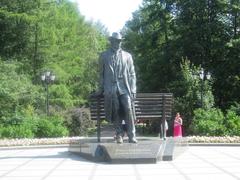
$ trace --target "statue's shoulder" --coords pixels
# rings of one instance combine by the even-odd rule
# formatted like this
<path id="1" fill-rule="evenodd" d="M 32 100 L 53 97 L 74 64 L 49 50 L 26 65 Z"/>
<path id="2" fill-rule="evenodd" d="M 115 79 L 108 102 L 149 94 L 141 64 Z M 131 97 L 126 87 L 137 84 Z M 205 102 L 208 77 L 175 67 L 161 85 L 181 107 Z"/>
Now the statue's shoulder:
<path id="1" fill-rule="evenodd" d="M 127 57 L 132 57 L 132 56 L 129 52 L 122 50 L 122 54 Z"/>
<path id="2" fill-rule="evenodd" d="M 109 49 L 105 51 L 103 51 L 100 55 L 100 56 L 104 56 L 102 57 L 107 56 L 110 54 L 110 49 Z"/>
<path id="3" fill-rule="evenodd" d="M 132 58 L 132 56 L 129 52 L 122 50 L 122 52 L 123 56 L 128 58 Z"/>

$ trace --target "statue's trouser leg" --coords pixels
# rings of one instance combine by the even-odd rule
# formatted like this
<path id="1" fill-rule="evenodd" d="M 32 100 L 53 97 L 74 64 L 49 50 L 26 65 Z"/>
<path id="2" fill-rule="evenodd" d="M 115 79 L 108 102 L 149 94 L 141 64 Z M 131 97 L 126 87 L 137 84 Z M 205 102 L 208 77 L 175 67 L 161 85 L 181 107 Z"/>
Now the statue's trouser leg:
<path id="1" fill-rule="evenodd" d="M 122 127 L 122 119 L 120 118 L 119 111 L 119 99 L 117 93 L 114 93 L 112 97 L 112 116 L 114 127 L 116 132 L 116 136 L 122 136 L 123 131 L 121 125 Z"/>
<path id="2" fill-rule="evenodd" d="M 131 106 L 131 100 L 129 95 L 128 94 L 124 94 L 119 96 L 120 102 L 120 107 L 123 113 L 123 117 L 127 125 L 127 132 L 129 139 L 131 139 L 135 138 L 135 126 L 134 122 L 132 109 Z"/>

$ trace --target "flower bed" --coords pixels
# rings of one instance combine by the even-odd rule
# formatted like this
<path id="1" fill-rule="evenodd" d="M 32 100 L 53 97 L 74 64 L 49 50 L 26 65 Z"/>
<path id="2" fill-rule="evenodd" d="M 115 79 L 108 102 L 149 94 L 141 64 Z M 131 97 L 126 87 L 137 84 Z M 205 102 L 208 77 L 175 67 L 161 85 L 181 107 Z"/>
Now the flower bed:
<path id="1" fill-rule="evenodd" d="M 240 136 L 229 136 L 215 137 L 199 136 L 188 136 L 187 139 L 189 143 L 240 143 Z"/>
<path id="2" fill-rule="evenodd" d="M 77 140 L 82 138 L 80 137 L 63 137 L 61 138 L 40 138 L 30 139 L 26 138 L 22 139 L 0 139 L 0 147 L 13 146 L 22 146 L 39 145 L 55 145 L 64 144 L 68 144 L 72 141 Z"/>

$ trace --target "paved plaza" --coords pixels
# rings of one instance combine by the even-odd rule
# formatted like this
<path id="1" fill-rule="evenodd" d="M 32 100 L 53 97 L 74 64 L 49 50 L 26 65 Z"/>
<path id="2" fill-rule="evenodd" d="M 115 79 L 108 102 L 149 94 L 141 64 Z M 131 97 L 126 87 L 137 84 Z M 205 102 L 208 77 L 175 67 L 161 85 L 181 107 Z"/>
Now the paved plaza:
<path id="1" fill-rule="evenodd" d="M 129 164 L 113 165 L 105 163 L 96 163 L 85 160 L 77 155 L 70 153 L 66 147 L 56 148 L 48 148 L 10 149 L 6 150 L 0 149 L 0 180 L 64 180 L 119 180 L 160 180 L 158 179 L 174 180 L 240 180 L 240 146 L 189 146 L 187 150 L 173 161 L 160 161 L 156 164 Z"/>

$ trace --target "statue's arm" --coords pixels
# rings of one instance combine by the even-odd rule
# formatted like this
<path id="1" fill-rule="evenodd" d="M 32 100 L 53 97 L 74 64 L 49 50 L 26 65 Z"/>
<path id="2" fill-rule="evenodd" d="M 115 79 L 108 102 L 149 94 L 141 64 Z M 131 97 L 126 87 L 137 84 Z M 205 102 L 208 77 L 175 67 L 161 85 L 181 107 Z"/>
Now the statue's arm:
<path id="1" fill-rule="evenodd" d="M 136 92 L 136 75 L 134 65 L 133 60 L 131 55 L 130 54 L 128 59 L 129 67 L 129 82 L 131 90 L 133 96 L 135 96 Z"/>
<path id="2" fill-rule="evenodd" d="M 100 90 L 103 94 L 104 86 L 103 88 L 104 84 L 103 86 L 104 82 L 104 59 L 102 54 L 99 59 L 99 92 Z"/>

